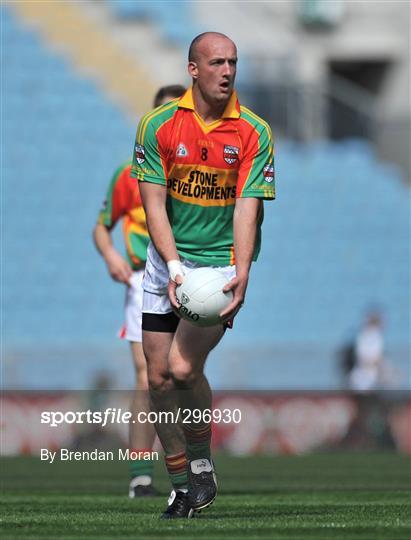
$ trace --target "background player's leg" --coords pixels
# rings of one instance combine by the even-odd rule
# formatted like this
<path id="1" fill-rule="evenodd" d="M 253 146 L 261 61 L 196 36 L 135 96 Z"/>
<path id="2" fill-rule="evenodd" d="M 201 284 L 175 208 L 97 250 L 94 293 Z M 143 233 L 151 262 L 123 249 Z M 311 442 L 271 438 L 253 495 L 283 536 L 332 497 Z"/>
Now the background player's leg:
<path id="1" fill-rule="evenodd" d="M 143 330 L 143 342 L 144 350 L 147 361 L 149 387 L 151 402 L 151 409 L 156 412 L 172 412 L 175 419 L 177 415 L 177 398 L 174 381 L 170 374 L 168 364 L 168 356 L 174 334 L 166 332 L 155 332 Z M 185 439 L 181 423 L 163 422 L 156 423 L 156 430 L 164 449 L 166 463 L 171 483 L 175 489 L 183 489 L 187 487 L 187 467 L 185 453 Z"/>
<path id="2" fill-rule="evenodd" d="M 135 367 L 136 381 L 136 391 L 133 396 L 132 407 L 133 418 L 137 423 L 130 423 L 130 446 L 133 448 L 146 448 L 151 449 L 154 443 L 155 435 L 155 429 L 153 425 L 148 422 L 138 423 L 137 416 L 138 412 L 143 411 L 148 414 L 150 411 L 150 401 L 148 389 L 148 381 L 146 360 L 143 351 L 142 343 L 132 342 L 131 346 L 133 361 Z"/>
<path id="3" fill-rule="evenodd" d="M 145 412 L 147 415 L 150 411 L 150 402 L 148 389 L 147 366 L 141 342 L 130 342 L 131 349 L 136 378 L 136 384 L 131 406 L 132 418 L 135 422 L 130 422 L 129 433 L 129 442 L 130 450 L 138 451 L 152 451 L 155 437 L 155 429 L 153 425 L 147 422 L 138 422 L 138 412 Z M 146 495 L 155 494 L 151 487 L 153 474 L 154 464 L 152 460 L 129 460 L 129 467 L 132 480 L 130 485 L 129 496 L 134 497 L 140 495 Z"/>

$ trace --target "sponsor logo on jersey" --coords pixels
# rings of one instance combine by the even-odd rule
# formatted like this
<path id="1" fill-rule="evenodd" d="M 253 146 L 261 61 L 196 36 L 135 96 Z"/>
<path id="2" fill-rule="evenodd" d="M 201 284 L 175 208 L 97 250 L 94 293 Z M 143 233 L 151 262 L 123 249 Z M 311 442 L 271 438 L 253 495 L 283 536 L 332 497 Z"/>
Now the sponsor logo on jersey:
<path id="1" fill-rule="evenodd" d="M 226 145 L 225 144 L 223 155 L 226 162 L 231 165 L 235 163 L 238 159 L 239 152 L 239 148 L 234 146 Z"/>
<path id="2" fill-rule="evenodd" d="M 136 160 L 139 165 L 143 164 L 145 160 L 145 149 L 143 145 L 137 144 L 135 146 L 135 152 Z"/>
<path id="3" fill-rule="evenodd" d="M 182 143 L 180 143 L 176 151 L 176 156 L 179 157 L 187 157 L 188 155 L 188 151 L 184 144 Z"/>
<path id="4" fill-rule="evenodd" d="M 273 182 L 274 178 L 274 168 L 272 164 L 270 163 L 269 163 L 265 165 L 263 170 L 264 180 L 269 183 Z"/>

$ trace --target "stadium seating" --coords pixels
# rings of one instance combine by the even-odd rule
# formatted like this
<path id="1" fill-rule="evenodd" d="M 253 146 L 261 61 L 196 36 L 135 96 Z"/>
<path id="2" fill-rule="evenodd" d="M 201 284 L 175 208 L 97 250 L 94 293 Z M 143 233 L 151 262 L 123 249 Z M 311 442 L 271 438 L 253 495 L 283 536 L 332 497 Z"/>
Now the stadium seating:
<path id="1" fill-rule="evenodd" d="M 362 141 L 354 140 L 343 143 L 319 142 L 310 146 L 284 141 L 277 144 L 277 201 L 266 204 L 261 257 L 253 270 L 245 306 L 216 356 L 235 359 L 223 367 L 212 361 L 211 369 L 220 384 L 227 387 L 233 379 L 231 368 L 235 365 L 238 384 L 257 386 L 291 384 L 298 365 L 305 366 L 309 383 L 314 376 L 319 385 L 335 385 L 330 357 L 350 330 L 356 326 L 370 305 L 378 305 L 385 313 L 387 342 L 393 357 L 408 344 L 408 307 L 409 265 L 408 223 L 409 191 L 395 167 L 379 162 L 370 145 Z M 91 232 L 110 177 L 117 165 L 130 155 L 135 127 L 90 79 L 77 73 L 63 56 L 51 52 L 36 34 L 23 27 L 7 10 L 2 9 L 5 46 L 2 50 L 3 78 L 3 160 L 2 164 L 4 237 L 3 300 L 5 312 L 4 330 L 6 353 L 22 349 L 62 347 L 93 347 L 107 350 L 113 345 L 115 332 L 122 320 L 122 288 L 112 283 L 92 245 Z M 261 368 L 258 374 L 248 358 L 257 351 Z M 273 361 L 273 352 L 286 350 L 288 354 Z M 288 365 L 275 363 L 285 356 L 290 359 Z M 69 374 L 63 371 L 60 376 L 71 385 Z M 121 244 L 119 230 L 115 239 Z M 112 2 L 120 9 L 121 2 Z"/>
<path id="2" fill-rule="evenodd" d="M 111 307 L 121 319 L 121 306 L 118 302 L 121 292 L 108 280 L 91 244 L 91 232 L 110 177 L 117 165 L 130 156 L 135 127 L 90 81 L 78 76 L 62 56 L 50 53 L 35 34 L 20 26 L 5 8 L 2 12 L 5 43 L 3 50 L 3 124 L 4 146 L 3 175 L 5 180 L 3 192 L 5 243 L 4 281 L 6 293 L 4 299 L 7 315 L 5 330 L 9 344 L 21 346 L 25 343 L 40 342 L 70 342 L 76 334 L 80 340 L 94 341 L 113 332 Z M 90 290 L 90 283 L 96 280 L 105 281 L 104 295 L 101 289 Z M 78 318 L 84 309 L 86 302 L 89 312 L 84 318 Z"/>
<path id="3" fill-rule="evenodd" d="M 201 31 L 195 22 L 195 18 L 191 12 L 192 8 L 192 2 L 186 1 L 177 1 L 169 0 L 152 2 L 148 1 L 136 2 L 132 2 L 128 0 L 109 0 L 109 5 L 113 13 L 120 19 L 128 20 L 133 19 L 141 19 L 155 22 L 160 30 L 162 36 L 167 42 L 178 45 L 187 46 L 191 41 L 193 36 L 199 34 Z"/>

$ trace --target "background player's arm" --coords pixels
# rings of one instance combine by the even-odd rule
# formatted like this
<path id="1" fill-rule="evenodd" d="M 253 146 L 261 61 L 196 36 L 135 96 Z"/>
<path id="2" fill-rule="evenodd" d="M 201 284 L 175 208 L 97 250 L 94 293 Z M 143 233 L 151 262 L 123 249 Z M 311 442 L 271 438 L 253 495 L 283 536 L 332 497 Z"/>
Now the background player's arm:
<path id="1" fill-rule="evenodd" d="M 250 269 L 254 252 L 257 229 L 258 217 L 262 201 L 255 198 L 239 198 L 236 202 L 233 220 L 234 240 L 234 244 L 236 267 L 236 275 L 224 289 L 224 291 L 232 290 L 233 294 L 233 300 L 221 314 L 221 317 L 225 320 L 231 319 L 239 310 L 244 300 L 248 283 Z"/>
<path id="2" fill-rule="evenodd" d="M 166 209 L 167 186 L 146 182 L 139 182 L 140 192 L 146 215 L 147 228 L 151 239 L 158 253 L 166 263 L 179 260 L 179 256 L 176 247 L 174 238 Z M 169 285 L 169 293 L 170 301 L 173 307 L 178 308 L 178 304 L 175 297 L 175 292 L 176 284 L 182 283 L 182 276 L 177 275 L 174 281 L 170 280 Z"/>
<path id="3" fill-rule="evenodd" d="M 118 253 L 114 247 L 111 236 L 111 229 L 105 225 L 97 222 L 93 232 L 93 238 L 97 249 L 105 261 L 110 276 L 116 281 L 128 284 L 133 272 L 128 262 Z"/>

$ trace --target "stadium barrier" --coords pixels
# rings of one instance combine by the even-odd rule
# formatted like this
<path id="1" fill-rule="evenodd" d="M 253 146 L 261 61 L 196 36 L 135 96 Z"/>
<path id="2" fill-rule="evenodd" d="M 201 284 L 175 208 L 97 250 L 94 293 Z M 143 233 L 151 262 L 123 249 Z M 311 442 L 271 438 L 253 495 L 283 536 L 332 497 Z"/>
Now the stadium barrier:
<path id="1" fill-rule="evenodd" d="M 364 394 L 356 395 L 340 392 L 257 392 L 224 391 L 215 393 L 213 405 L 213 448 L 235 455 L 270 454 L 302 454 L 315 451 L 368 450 L 388 449 L 411 454 L 411 399 L 403 394 Z M 41 449 L 57 450 L 61 448 L 82 449 L 95 448 L 104 449 L 125 447 L 127 442 L 129 406 L 131 395 L 130 391 L 78 392 L 22 392 L 6 391 L 1 399 L 2 421 L 2 436 L 1 455 L 13 456 L 21 454 L 39 456 Z"/>

